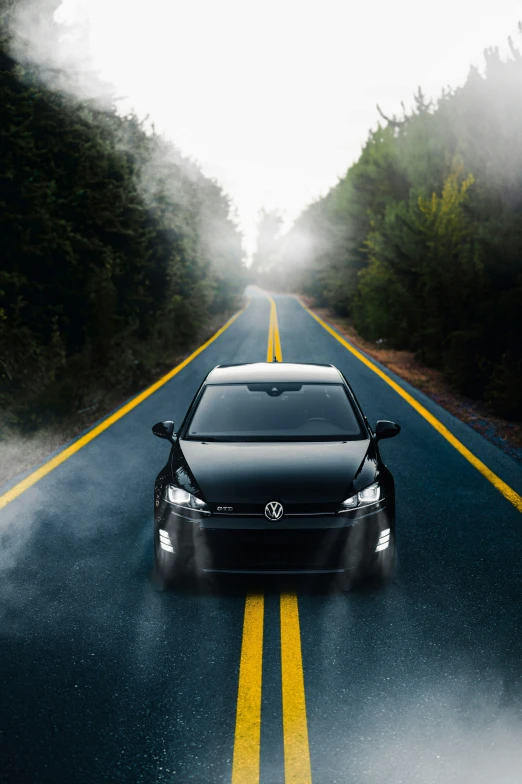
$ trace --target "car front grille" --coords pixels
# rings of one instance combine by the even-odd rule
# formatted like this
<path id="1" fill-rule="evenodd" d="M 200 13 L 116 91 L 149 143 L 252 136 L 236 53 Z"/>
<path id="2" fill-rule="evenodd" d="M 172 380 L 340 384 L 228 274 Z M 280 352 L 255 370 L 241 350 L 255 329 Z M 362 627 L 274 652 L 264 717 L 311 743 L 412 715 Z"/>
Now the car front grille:
<path id="1" fill-rule="evenodd" d="M 210 569 L 245 569 L 249 570 L 288 569 L 304 569 L 317 570 L 338 568 L 350 534 L 351 528 L 340 529 L 312 530 L 267 529 L 255 530 L 217 530 L 207 529 L 198 532 L 198 547 L 201 554 L 205 554 L 201 566 Z"/>
<path id="2" fill-rule="evenodd" d="M 305 503 L 286 503 L 281 500 L 284 510 L 284 516 L 306 516 L 310 515 L 325 516 L 334 515 L 338 511 L 340 504 L 336 502 L 330 503 L 319 503 L 315 504 Z M 259 504 L 253 503 L 243 503 L 235 504 L 222 502 L 217 503 L 210 503 L 209 507 L 212 513 L 217 515 L 236 516 L 264 516 L 266 503 Z M 271 498 L 266 501 L 280 500 L 280 499 Z"/>

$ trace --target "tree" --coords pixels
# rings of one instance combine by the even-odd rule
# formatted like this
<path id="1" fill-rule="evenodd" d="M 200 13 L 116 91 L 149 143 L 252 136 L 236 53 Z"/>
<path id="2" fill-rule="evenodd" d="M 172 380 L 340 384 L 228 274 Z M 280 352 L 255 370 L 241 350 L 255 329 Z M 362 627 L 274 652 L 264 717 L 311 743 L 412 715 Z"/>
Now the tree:
<path id="1" fill-rule="evenodd" d="M 105 108 L 73 98 L 63 87 L 66 81 L 58 78 L 59 90 L 46 87 L 38 67 L 18 64 L 11 55 L 13 48 L 6 25 L 9 15 L 2 17 L 3 26 L 0 38 L 0 99 L 4 110 L 0 130 L 0 230 L 2 234 L 2 265 L 0 271 L 0 404 L 12 423 L 37 424 L 44 418 L 60 417 L 83 406 L 96 386 L 119 390 L 123 396 L 142 382 L 143 373 L 162 360 L 166 346 L 170 353 L 184 349 L 213 313 L 231 308 L 245 281 L 240 235 L 230 215 L 230 204 L 218 185 L 207 178 L 169 142 L 150 131 L 133 114 L 122 118 L 111 105 Z M 53 32 L 53 20 L 42 20 Z"/>
<path id="2" fill-rule="evenodd" d="M 329 192 L 304 210 L 271 255 L 279 260 L 271 279 L 286 287 L 291 284 L 341 314 L 350 315 L 361 334 L 370 339 L 386 338 L 393 346 L 414 350 L 424 362 L 441 368 L 456 387 L 469 395 L 486 399 L 501 413 L 521 418 L 522 328 L 522 55 L 511 40 L 509 57 L 502 59 L 497 49 L 486 49 L 484 70 L 472 68 L 463 86 L 445 90 L 436 102 L 428 101 L 420 88 L 414 96 L 412 111 L 398 119 L 379 112 L 385 123 L 371 132 L 358 160 Z"/>

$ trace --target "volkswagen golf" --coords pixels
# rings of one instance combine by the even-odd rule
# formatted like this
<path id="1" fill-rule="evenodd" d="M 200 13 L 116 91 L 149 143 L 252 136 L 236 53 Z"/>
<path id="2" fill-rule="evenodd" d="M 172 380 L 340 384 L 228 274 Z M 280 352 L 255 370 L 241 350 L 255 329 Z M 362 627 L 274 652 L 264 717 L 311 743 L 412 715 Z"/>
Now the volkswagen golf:
<path id="1" fill-rule="evenodd" d="M 160 422 L 152 427 L 153 434 L 171 443 L 169 459 L 157 477 L 154 492 L 154 549 L 156 569 L 165 583 L 190 572 L 245 574 L 329 573 L 337 575 L 347 590 L 365 576 L 382 582 L 392 575 L 395 559 L 395 498 L 393 477 L 380 456 L 378 441 L 399 434 L 399 424 L 380 420 L 373 431 L 344 375 L 333 365 L 280 363 L 256 363 L 218 366 L 206 376 L 177 432 L 172 421 Z"/>

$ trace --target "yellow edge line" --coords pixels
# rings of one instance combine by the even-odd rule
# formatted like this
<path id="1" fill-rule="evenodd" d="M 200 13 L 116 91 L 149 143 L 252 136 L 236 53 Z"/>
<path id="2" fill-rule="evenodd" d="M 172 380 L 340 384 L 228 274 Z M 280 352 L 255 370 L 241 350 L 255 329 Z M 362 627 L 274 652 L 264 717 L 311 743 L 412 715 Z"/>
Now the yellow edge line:
<path id="1" fill-rule="evenodd" d="M 187 358 L 152 385 L 135 397 L 81 437 L 0 496 L 0 509 L 6 506 L 73 455 L 137 406 L 175 376 L 223 333 L 244 311 L 250 303 L 250 299 L 243 309 L 230 318 L 214 335 L 196 350 Z"/>
<path id="2" fill-rule="evenodd" d="M 300 298 L 296 296 L 297 300 L 306 311 L 329 333 L 348 350 L 390 386 L 405 400 L 428 422 L 471 464 L 522 514 L 522 497 L 491 470 L 465 446 L 433 415 L 398 384 L 344 339 L 332 328 L 302 302 Z"/>
<path id="3" fill-rule="evenodd" d="M 258 784 L 260 775 L 260 747 L 263 643 L 264 595 L 251 595 L 247 596 L 245 605 L 239 677 L 232 772 L 232 784 Z"/>
<path id="4" fill-rule="evenodd" d="M 285 784 L 312 784 L 308 736 L 303 668 L 302 661 L 300 630 L 297 595 L 293 594 L 282 594 L 280 598 L 281 650 L 282 686 L 283 726 L 284 751 Z"/>

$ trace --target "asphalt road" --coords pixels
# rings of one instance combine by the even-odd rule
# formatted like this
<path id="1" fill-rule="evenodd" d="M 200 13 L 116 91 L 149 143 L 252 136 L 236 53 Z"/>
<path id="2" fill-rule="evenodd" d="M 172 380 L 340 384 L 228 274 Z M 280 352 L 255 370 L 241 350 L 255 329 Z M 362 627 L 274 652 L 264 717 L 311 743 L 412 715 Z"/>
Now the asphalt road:
<path id="1" fill-rule="evenodd" d="M 245 598 L 252 585 L 237 580 L 214 589 L 159 592 L 152 583 L 152 481 L 167 458 L 168 446 L 151 435 L 150 426 L 163 418 L 180 422 L 202 378 L 217 363 L 266 360 L 270 302 L 257 294 L 243 314 L 176 376 L 0 511 L 0 781 L 22 783 L 168 782 L 214 784 L 231 781 Z M 342 594 L 315 580 L 302 581 L 289 588 L 297 591 L 311 772 L 314 784 L 479 784 L 518 784 L 522 781 L 521 604 L 522 517 L 519 511 L 401 396 L 336 340 L 291 297 L 275 296 L 283 360 L 333 362 L 349 379 L 370 421 L 389 418 L 402 424 L 401 436 L 382 445 L 381 452 L 396 478 L 399 572 L 386 591 Z M 254 589 L 264 595 L 260 782 L 266 784 L 284 783 L 281 660 L 280 585 L 268 578 Z M 467 448 L 518 493 L 522 495 L 522 469 L 506 455 L 401 380 L 400 385 L 439 419 Z M 287 768 L 285 784 L 304 784 Z"/>

